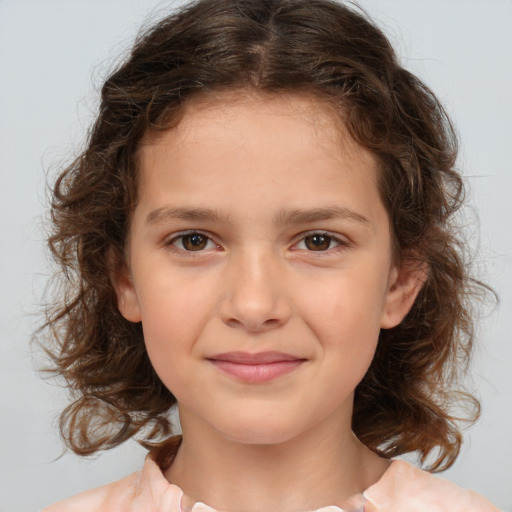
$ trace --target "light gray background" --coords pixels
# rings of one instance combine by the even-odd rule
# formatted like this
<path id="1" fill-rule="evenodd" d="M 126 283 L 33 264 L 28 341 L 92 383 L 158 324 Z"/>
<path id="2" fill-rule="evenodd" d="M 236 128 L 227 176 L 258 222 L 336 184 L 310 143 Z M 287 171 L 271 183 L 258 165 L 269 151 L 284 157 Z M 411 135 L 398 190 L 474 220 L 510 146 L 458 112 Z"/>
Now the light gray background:
<path id="1" fill-rule="evenodd" d="M 110 64 L 130 43 L 141 22 L 177 3 L 151 0 L 0 0 L 0 216 L 1 230 L 0 273 L 0 396 L 0 512 L 21 512 L 37 510 L 50 502 L 121 477 L 139 467 L 144 451 L 133 443 L 93 460 L 81 460 L 68 453 L 58 460 L 62 447 L 57 436 L 55 417 L 65 401 L 63 390 L 42 381 L 34 374 L 29 338 L 37 322 L 38 305 L 49 270 L 44 255 L 41 227 L 45 190 L 45 170 L 69 155 L 80 141 L 95 109 L 94 83 L 97 87 Z M 391 36 L 407 66 L 421 76 L 439 95 L 456 121 L 463 143 L 459 164 L 470 179 L 473 199 L 480 211 L 481 237 L 481 258 L 486 261 L 487 279 L 501 296 L 501 306 L 482 323 L 473 381 L 483 402 L 483 418 L 468 432 L 461 458 L 444 476 L 460 485 L 478 490 L 506 510 L 512 510 L 512 451 L 510 447 L 512 416 L 512 345 L 509 322 L 512 311 L 512 169 L 511 160 L 512 130 L 512 0 L 364 0 L 360 2 Z"/>

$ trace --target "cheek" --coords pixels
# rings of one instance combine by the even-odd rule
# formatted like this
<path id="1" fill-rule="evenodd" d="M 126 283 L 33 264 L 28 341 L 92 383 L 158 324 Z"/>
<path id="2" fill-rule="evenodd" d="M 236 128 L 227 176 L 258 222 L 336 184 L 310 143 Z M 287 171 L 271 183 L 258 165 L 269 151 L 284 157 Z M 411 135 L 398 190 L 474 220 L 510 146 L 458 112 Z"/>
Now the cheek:
<path id="1" fill-rule="evenodd" d="M 175 276 L 164 276 L 158 275 L 140 279 L 145 284 L 139 288 L 139 296 L 145 344 L 150 359 L 155 370 L 166 386 L 170 388 L 172 381 L 178 370 L 186 365 L 189 357 L 194 354 L 196 343 L 210 318 L 212 310 L 211 297 L 204 293 L 199 293 L 195 287 L 183 282 Z"/>
<path id="2" fill-rule="evenodd" d="M 296 296 L 302 316 L 310 325 L 314 325 L 327 331 L 338 332 L 352 331 L 354 337 L 359 333 L 363 336 L 372 333 L 378 335 L 380 328 L 380 320 L 385 303 L 387 282 L 381 273 L 374 272 L 372 276 L 371 271 L 365 273 L 361 272 L 358 276 L 355 272 L 342 271 L 318 278 L 308 280 L 296 285 L 298 292 Z"/>
<path id="3" fill-rule="evenodd" d="M 137 276 L 137 287 L 141 310 L 143 326 L 151 339 L 168 338 L 171 333 L 176 334 L 175 339 L 187 338 L 187 333 L 191 333 L 200 326 L 211 309 L 212 296 L 207 291 L 214 288 L 207 275 L 200 276 L 190 272 L 180 272 L 172 268 L 166 261 L 163 265 L 156 262 L 152 271 Z M 160 268 L 164 270 L 157 271 Z"/>
<path id="4" fill-rule="evenodd" d="M 299 308 L 302 318 L 319 341 L 319 349 L 341 370 L 347 370 L 347 373 L 339 373 L 350 379 L 349 373 L 360 380 L 364 375 L 374 356 L 380 331 L 380 324 L 386 289 L 385 283 L 378 273 L 372 275 L 368 272 L 357 275 L 352 273 L 333 275 L 317 283 L 317 286 L 302 290 Z"/>

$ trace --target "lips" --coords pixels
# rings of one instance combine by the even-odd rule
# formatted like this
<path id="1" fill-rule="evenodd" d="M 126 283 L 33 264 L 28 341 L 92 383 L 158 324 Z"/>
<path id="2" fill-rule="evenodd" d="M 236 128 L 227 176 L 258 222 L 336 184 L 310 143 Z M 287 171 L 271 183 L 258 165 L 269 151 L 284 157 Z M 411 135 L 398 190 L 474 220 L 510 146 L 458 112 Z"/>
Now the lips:
<path id="1" fill-rule="evenodd" d="M 213 356 L 207 359 L 221 371 L 239 380 L 250 383 L 261 383 L 273 380 L 292 372 L 304 363 L 306 359 L 301 358 L 288 354 L 277 352 L 264 352 L 258 353 L 236 352 L 229 352 Z"/>

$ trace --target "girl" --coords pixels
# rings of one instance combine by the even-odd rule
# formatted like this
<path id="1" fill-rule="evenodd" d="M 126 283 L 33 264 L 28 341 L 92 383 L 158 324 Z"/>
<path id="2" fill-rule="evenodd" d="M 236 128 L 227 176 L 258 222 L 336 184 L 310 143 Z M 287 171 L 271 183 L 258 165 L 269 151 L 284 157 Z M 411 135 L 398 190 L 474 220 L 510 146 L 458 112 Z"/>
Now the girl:
<path id="1" fill-rule="evenodd" d="M 455 461 L 462 441 L 452 408 L 457 374 L 468 362 L 472 344 L 472 325 L 468 300 L 479 287 L 470 279 L 452 219 L 463 198 L 463 183 L 454 169 L 456 142 L 449 120 L 431 91 L 400 66 L 387 39 L 367 18 L 342 5 L 325 0 L 201 0 L 159 22 L 138 39 L 128 59 L 104 82 L 100 110 L 84 153 L 59 176 L 54 188 L 52 208 L 54 230 L 49 246 L 63 269 L 64 295 L 49 315 L 47 326 L 56 371 L 66 379 L 76 398 L 61 416 L 61 431 L 69 447 L 82 456 L 113 447 L 134 436 L 151 450 L 141 471 L 120 481 L 46 508 L 46 512 L 79 511 L 345 511 L 495 511 L 487 500 L 394 458 L 415 451 L 430 472 L 445 469 Z M 183 436 L 171 436 L 170 409 L 177 405 Z M 478 403 L 464 394 L 469 420 L 477 417 Z"/>

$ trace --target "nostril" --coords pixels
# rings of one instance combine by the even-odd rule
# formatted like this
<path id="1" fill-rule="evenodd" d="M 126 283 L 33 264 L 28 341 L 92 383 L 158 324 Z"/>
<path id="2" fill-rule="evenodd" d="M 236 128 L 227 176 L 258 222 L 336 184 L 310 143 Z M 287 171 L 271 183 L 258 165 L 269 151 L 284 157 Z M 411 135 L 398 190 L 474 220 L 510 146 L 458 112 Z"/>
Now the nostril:
<path id="1" fill-rule="evenodd" d="M 241 328 L 249 332 L 262 332 L 279 327 L 283 322 L 276 318 L 271 318 L 261 322 L 257 320 L 246 319 L 242 321 L 235 318 L 229 318 L 224 320 L 224 323 L 230 327 L 235 328 Z"/>
<path id="2" fill-rule="evenodd" d="M 225 320 L 224 319 L 224 323 L 233 328 L 238 328 L 243 327 L 243 323 L 238 320 L 234 318 L 229 318 Z"/>

